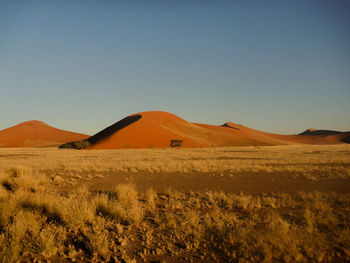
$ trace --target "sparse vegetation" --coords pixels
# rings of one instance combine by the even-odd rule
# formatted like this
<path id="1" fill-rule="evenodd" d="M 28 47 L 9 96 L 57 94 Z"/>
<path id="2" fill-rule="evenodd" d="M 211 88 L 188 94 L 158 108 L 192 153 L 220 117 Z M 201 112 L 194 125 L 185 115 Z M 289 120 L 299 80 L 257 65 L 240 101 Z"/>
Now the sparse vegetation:
<path id="1" fill-rule="evenodd" d="M 89 147 L 90 145 L 89 141 L 86 138 L 85 140 L 81 140 L 73 142 L 66 143 L 59 146 L 59 148 L 66 149 L 83 149 Z"/>
<path id="2" fill-rule="evenodd" d="M 229 193 L 218 190 L 184 192 L 169 188 L 157 192 L 151 188 L 138 189 L 134 182 L 118 184 L 110 191 L 92 191 L 86 184 L 82 184 L 85 173 L 94 179 L 108 169 L 129 169 L 129 173 L 140 171 L 154 173 L 148 162 L 154 163 L 157 173 L 167 169 L 165 164 L 171 151 L 172 158 L 180 159 L 177 168 L 171 164 L 169 169 L 180 171 L 201 172 L 206 169 L 213 169 L 214 176 L 221 176 L 223 166 L 236 171 L 247 169 L 254 173 L 257 166 L 259 171 L 269 173 L 271 167 L 279 167 L 272 172 L 281 172 L 281 176 L 293 178 L 302 176 L 303 180 L 321 180 L 326 177 L 344 181 L 349 175 L 349 149 L 344 146 L 323 146 L 307 148 L 291 148 L 263 148 L 256 150 L 249 148 L 195 149 L 174 151 L 168 150 L 126 151 L 126 156 L 131 159 L 128 164 L 125 156 L 119 156 L 120 151 L 76 151 L 47 149 L 43 150 L 48 156 L 45 160 L 42 153 L 34 149 L 1 149 L 0 157 L 0 262 L 8 262 L 44 260 L 55 262 L 63 260 L 81 262 L 148 262 L 152 261 L 213 262 L 350 262 L 350 193 L 322 192 L 317 191 L 289 193 Z M 298 174 L 302 168 L 309 167 L 314 179 Z M 80 184 L 68 189 L 64 187 L 72 178 Z M 202 167 L 197 163 L 199 156 L 210 162 Z M 290 171 L 286 175 L 280 171 Z M 250 158 L 255 158 L 255 165 Z M 322 171 L 322 176 L 316 173 Z"/>
<path id="3" fill-rule="evenodd" d="M 170 141 L 170 147 L 172 148 L 177 147 L 181 147 L 183 142 L 183 140 L 174 139 Z"/>
<path id="4" fill-rule="evenodd" d="M 0 149 L 0 171 L 8 170 L 14 167 L 23 167 L 23 169 L 32 169 L 52 176 L 52 180 L 58 176 L 64 178 L 69 178 L 72 182 L 83 179 L 89 180 L 96 177 L 102 177 L 109 174 L 120 173 L 134 173 L 159 174 L 178 173 L 185 174 L 198 173 L 216 176 L 232 177 L 262 175 L 277 175 L 278 177 L 317 180 L 329 179 L 350 178 L 350 145 L 326 145 L 322 146 L 306 145 L 294 145 L 292 146 L 282 146 L 262 147 L 258 149 L 251 147 L 234 147 L 186 149 L 182 148 L 175 151 L 171 149 L 134 149 L 85 151 L 48 149 Z"/>

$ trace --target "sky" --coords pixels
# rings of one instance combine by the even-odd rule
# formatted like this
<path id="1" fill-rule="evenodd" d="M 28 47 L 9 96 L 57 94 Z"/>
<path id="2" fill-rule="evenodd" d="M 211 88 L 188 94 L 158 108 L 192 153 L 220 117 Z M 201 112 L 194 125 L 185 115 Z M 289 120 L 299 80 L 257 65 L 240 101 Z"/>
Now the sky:
<path id="1" fill-rule="evenodd" d="M 171 112 L 188 121 L 218 125 L 230 121 L 264 131 L 285 134 L 295 134 L 309 128 L 350 131 L 350 0 L 300 0 L 252 1 L 233 0 L 229 1 L 183 0 L 111 1 L 83 0 L 0 0 L 0 130 L 28 120 L 40 120 L 58 128 L 89 134 L 93 134 L 131 114 L 144 111 L 157 110 Z"/>

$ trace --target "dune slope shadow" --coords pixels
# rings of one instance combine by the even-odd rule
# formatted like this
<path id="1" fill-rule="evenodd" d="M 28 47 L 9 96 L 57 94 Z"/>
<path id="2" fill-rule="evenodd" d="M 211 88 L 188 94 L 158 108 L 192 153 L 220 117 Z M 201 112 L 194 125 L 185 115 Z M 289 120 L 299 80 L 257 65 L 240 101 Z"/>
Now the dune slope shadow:
<path id="1" fill-rule="evenodd" d="M 232 126 L 227 123 L 224 124 L 220 126 L 225 127 L 233 129 L 240 130 L 239 128 L 235 127 Z"/>
<path id="2" fill-rule="evenodd" d="M 112 135 L 118 131 L 139 120 L 142 116 L 143 115 L 133 115 L 127 117 L 108 127 L 104 129 L 96 134 L 92 136 L 87 139 L 73 142 L 66 143 L 58 147 L 61 148 L 82 149 L 90 146 L 96 143 L 101 140 L 106 138 Z"/>
<path id="3" fill-rule="evenodd" d="M 341 138 L 341 141 L 344 143 L 350 144 L 350 132 L 346 132 L 343 138 Z"/>

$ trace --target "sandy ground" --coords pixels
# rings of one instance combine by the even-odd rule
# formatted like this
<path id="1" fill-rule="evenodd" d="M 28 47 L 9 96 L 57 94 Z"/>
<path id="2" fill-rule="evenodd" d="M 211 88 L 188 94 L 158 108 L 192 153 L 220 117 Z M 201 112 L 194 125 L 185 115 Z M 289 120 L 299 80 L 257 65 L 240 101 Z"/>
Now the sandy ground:
<path id="1" fill-rule="evenodd" d="M 350 179 L 325 179 L 319 180 L 297 179 L 293 179 L 282 177 L 278 174 L 262 174 L 252 176 L 248 174 L 231 178 L 223 176 L 223 177 L 204 174 L 181 174 L 177 173 L 165 174 L 123 174 L 111 174 L 102 179 L 97 178 L 85 184 L 92 190 L 97 191 L 113 191 L 116 186 L 121 183 L 131 183 L 135 185 L 138 190 L 146 190 L 151 187 L 157 192 L 163 193 L 169 188 L 182 192 L 190 192 L 223 191 L 227 193 L 247 193 L 251 194 L 270 193 L 296 193 L 300 191 L 305 192 L 310 192 L 314 191 L 325 192 L 350 193 Z M 71 189 L 75 187 L 65 187 L 63 189 Z"/>
<path id="2" fill-rule="evenodd" d="M 140 191 L 152 188 L 158 192 L 165 192 L 169 187 L 181 192 L 200 191 L 223 191 L 229 193 L 238 193 L 242 192 L 252 194 L 279 192 L 294 193 L 301 191 L 312 191 L 350 193 L 350 145 L 344 144 L 340 145 L 308 146 L 309 145 L 263 147 L 259 148 L 249 147 L 233 147 L 190 149 L 167 149 L 84 151 L 86 150 L 44 149 L 0 149 L 0 168 L 4 171 L 17 167 L 44 174 L 52 179 L 56 186 L 64 190 L 70 190 L 82 185 L 86 185 L 94 191 L 111 191 L 120 183 L 132 182 Z"/>

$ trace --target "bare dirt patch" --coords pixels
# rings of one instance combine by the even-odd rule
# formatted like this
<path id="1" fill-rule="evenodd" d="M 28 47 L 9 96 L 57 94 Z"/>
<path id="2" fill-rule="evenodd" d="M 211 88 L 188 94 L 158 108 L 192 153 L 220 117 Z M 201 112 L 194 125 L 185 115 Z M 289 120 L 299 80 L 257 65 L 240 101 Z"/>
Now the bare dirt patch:
<path id="1" fill-rule="evenodd" d="M 314 191 L 327 192 L 350 193 L 350 179 L 330 179 L 314 180 L 287 178 L 278 174 L 261 174 L 257 175 L 243 174 L 232 177 L 209 174 L 181 174 L 177 173 L 165 174 L 145 174 L 141 173 L 131 174 L 124 173 L 120 174 L 107 175 L 102 178 L 94 178 L 86 184 L 90 189 L 94 190 L 109 191 L 113 190 L 115 186 L 121 183 L 133 183 L 137 189 L 142 190 L 152 188 L 158 192 L 163 193 L 169 188 L 182 192 L 200 191 L 223 191 L 227 193 L 247 193 L 251 194 L 284 192 L 282 193 L 296 193 L 302 191 L 307 192 Z M 65 189 L 71 189 L 75 187 L 70 187 Z"/>

